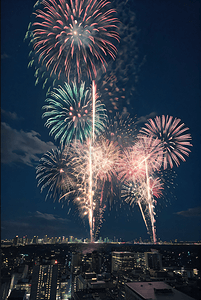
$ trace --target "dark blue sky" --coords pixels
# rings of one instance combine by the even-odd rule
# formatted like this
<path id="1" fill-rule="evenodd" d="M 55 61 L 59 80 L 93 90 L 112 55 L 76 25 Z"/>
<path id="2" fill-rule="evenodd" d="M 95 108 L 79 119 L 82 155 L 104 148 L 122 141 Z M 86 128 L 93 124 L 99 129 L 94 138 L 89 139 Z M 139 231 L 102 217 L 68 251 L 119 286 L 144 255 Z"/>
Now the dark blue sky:
<path id="1" fill-rule="evenodd" d="M 125 102 L 119 102 L 119 110 L 121 114 L 125 106 L 132 116 L 137 115 L 138 120 L 146 120 L 149 116 L 162 115 L 169 115 L 180 118 L 190 130 L 192 137 L 192 151 L 186 161 L 173 169 L 177 175 L 171 188 L 158 203 L 156 210 L 157 216 L 156 220 L 157 236 L 162 240 L 200 240 L 201 224 L 200 177 L 201 164 L 200 153 L 201 147 L 200 122 L 201 104 L 200 95 L 200 61 L 201 46 L 200 23 L 200 1 L 180 0 L 129 0 L 124 2 L 120 1 L 114 1 L 121 23 L 121 41 L 116 61 L 108 68 L 114 70 L 118 80 L 117 84 L 120 90 L 125 89 Z M 2 164 L 1 169 L 2 238 L 12 238 L 16 235 L 27 235 L 31 238 L 34 234 L 43 237 L 46 233 L 50 236 L 61 236 L 90 237 L 87 222 L 83 223 L 73 205 L 62 208 L 60 204 L 49 199 L 45 203 L 45 193 L 40 193 L 35 176 L 35 168 L 40 157 L 48 150 L 54 146 L 54 139 L 50 137 L 41 117 L 46 91 L 42 89 L 40 84 L 35 86 L 34 69 L 27 69 L 29 48 L 27 42 L 23 42 L 30 18 L 34 1 L 16 0 L 1 0 L 1 105 L 2 111 L 1 146 L 2 150 L 1 157 Z M 131 209 L 127 205 L 123 205 L 124 209 L 120 209 L 118 205 L 113 207 L 112 212 L 106 211 L 104 216 L 105 220 L 100 232 L 101 237 L 114 237 L 130 240 L 138 238 L 149 238 L 139 210 L 137 206 Z"/>

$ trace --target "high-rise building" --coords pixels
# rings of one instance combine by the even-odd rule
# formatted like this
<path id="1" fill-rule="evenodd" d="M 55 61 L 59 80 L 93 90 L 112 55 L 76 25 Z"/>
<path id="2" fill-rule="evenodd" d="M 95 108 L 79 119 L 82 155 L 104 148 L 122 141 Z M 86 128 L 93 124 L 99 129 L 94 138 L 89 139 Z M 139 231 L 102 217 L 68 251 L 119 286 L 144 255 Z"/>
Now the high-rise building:
<path id="1" fill-rule="evenodd" d="M 38 244 L 38 236 L 34 236 L 33 241 L 34 244 Z"/>
<path id="2" fill-rule="evenodd" d="M 69 242 L 72 242 L 70 243 L 74 242 L 74 237 L 73 236 L 69 236 Z"/>
<path id="3" fill-rule="evenodd" d="M 83 255 L 82 260 L 82 271 L 85 272 L 92 272 L 92 258 L 91 253 L 87 253 Z"/>
<path id="4" fill-rule="evenodd" d="M 48 238 L 46 234 L 43 239 L 43 242 L 46 243 L 48 242 Z"/>
<path id="5" fill-rule="evenodd" d="M 146 268 L 149 269 L 158 270 L 162 270 L 162 257 L 160 253 L 156 252 L 145 252 L 145 260 Z"/>
<path id="6" fill-rule="evenodd" d="M 112 263 L 111 272 L 125 272 L 132 271 L 134 267 L 134 253 L 132 252 L 112 252 Z"/>
<path id="7" fill-rule="evenodd" d="M 13 239 L 13 243 L 16 247 L 18 245 L 19 241 L 19 237 L 17 236 Z"/>
<path id="8" fill-rule="evenodd" d="M 81 253 L 74 252 L 72 253 L 71 266 L 71 272 L 73 273 L 76 269 L 80 268 L 81 264 Z"/>
<path id="9" fill-rule="evenodd" d="M 58 265 L 48 264 L 50 265 L 41 265 L 35 266 L 33 270 L 32 281 L 30 300 L 56 300 L 57 280 L 58 269 Z"/>
<path id="10" fill-rule="evenodd" d="M 96 273 L 100 273 L 101 271 L 102 259 L 101 255 L 98 251 L 94 250 L 92 253 L 92 271 Z"/>
<path id="11" fill-rule="evenodd" d="M 135 252 L 134 255 L 135 260 L 134 261 L 134 267 L 137 268 L 145 268 L 145 256 L 143 252 Z"/>

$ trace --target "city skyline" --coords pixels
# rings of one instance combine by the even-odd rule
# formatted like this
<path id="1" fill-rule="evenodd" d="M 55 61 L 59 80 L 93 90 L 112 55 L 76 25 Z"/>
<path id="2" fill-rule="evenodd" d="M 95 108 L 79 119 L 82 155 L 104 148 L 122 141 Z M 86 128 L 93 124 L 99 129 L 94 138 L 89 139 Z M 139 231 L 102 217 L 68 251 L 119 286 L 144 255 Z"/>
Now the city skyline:
<path id="1" fill-rule="evenodd" d="M 200 110 L 199 87 L 200 45 L 198 3 L 170 1 L 171 6 L 157 1 L 151 6 L 148 0 L 142 4 L 125 1 L 124 11 L 120 2 L 115 3 L 118 17 L 123 24 L 123 28 L 128 34 L 121 37 L 117 59 L 117 63 L 125 63 L 127 71 L 121 64 L 116 65 L 117 87 L 121 90 L 125 89 L 125 101 L 119 101 L 117 111 L 121 114 L 129 112 L 134 119 L 135 114 L 140 127 L 150 117 L 165 115 L 170 115 L 180 118 L 189 129 L 192 139 L 191 153 L 179 167 L 174 166 L 173 170 L 176 174 L 173 185 L 165 191 L 164 197 L 158 200 L 156 207 L 156 236 L 162 240 L 200 240 L 200 223 L 201 209 L 199 197 L 200 160 L 199 149 L 199 120 Z M 24 6 L 23 1 L 16 3 L 12 0 L 12 8 L 3 0 L 2 7 L 2 51 L 1 55 L 2 69 L 2 189 L 2 239 L 11 238 L 16 235 L 35 235 L 64 236 L 73 235 L 79 238 L 89 235 L 89 230 L 87 220 L 83 221 L 78 214 L 76 206 L 71 203 L 59 203 L 50 199 L 45 200 L 45 193 L 40 193 L 35 176 L 35 169 L 41 156 L 47 151 L 55 147 L 54 139 L 48 135 L 48 131 L 41 117 L 46 93 L 41 84 L 34 86 L 33 69 L 27 69 L 29 49 L 27 43 L 23 41 L 30 18 L 34 1 Z M 149 239 L 140 211 L 136 204 L 133 208 L 119 199 L 115 199 L 115 203 L 105 211 L 103 224 L 100 230 L 100 236 L 122 237 L 126 240 L 133 240 L 138 238 Z M 129 53 L 129 42 L 133 46 Z M 110 103 L 109 96 L 104 100 Z M 129 23 L 127 23 L 127 12 L 129 17 Z M 111 109 L 116 110 L 115 105 Z M 100 86 L 99 91 L 103 93 Z M 132 62 L 129 55 L 132 55 Z"/>

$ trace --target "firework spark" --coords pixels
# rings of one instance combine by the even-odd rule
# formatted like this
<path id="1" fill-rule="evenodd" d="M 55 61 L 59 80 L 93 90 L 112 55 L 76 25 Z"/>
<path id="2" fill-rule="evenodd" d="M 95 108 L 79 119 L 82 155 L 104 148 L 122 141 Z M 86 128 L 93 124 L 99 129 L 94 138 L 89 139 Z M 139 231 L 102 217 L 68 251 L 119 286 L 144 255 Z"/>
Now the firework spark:
<path id="1" fill-rule="evenodd" d="M 127 146 L 127 148 L 134 144 L 135 140 L 135 138 L 136 126 L 133 118 L 131 118 L 129 114 L 125 116 L 118 113 L 113 117 L 110 117 L 106 128 L 103 134 L 104 134 L 105 138 L 114 142 L 118 143 L 118 144 L 123 151 Z"/>
<path id="2" fill-rule="evenodd" d="M 50 134 L 55 136 L 55 140 L 60 139 L 60 143 L 63 145 L 69 143 L 74 139 L 78 140 L 82 142 L 92 135 L 93 121 L 93 110 L 91 90 L 86 88 L 84 83 L 77 85 L 75 82 L 70 85 L 65 83 L 63 87 L 54 88 L 50 93 L 48 98 L 45 100 L 48 104 L 42 107 L 46 110 L 43 114 L 43 117 L 48 117 L 48 118 L 45 124 L 48 128 L 51 127 Z M 101 133 L 104 129 L 106 125 L 107 121 L 107 117 L 106 113 L 104 106 L 97 98 L 97 94 L 96 93 L 95 117 L 94 130 L 95 134 Z"/>
<path id="3" fill-rule="evenodd" d="M 117 31 L 117 26 L 118 20 L 113 15 L 117 12 L 110 7 L 110 2 L 106 0 L 96 1 L 98 0 L 72 0 L 68 1 L 64 0 L 42 0 L 35 10 L 33 14 L 36 20 L 31 24 L 26 36 L 31 38 L 30 43 L 34 50 L 30 52 L 31 60 L 31 66 L 36 59 L 41 67 L 45 65 L 50 76 L 55 75 L 59 78 L 63 74 L 68 81 L 72 72 L 73 78 L 76 74 L 79 81 L 81 74 L 85 73 L 93 80 L 97 75 L 97 70 L 101 65 L 103 70 L 106 71 L 107 62 L 105 58 L 109 56 L 115 59 L 117 49 L 114 43 L 119 41 L 119 35 Z"/>
<path id="4" fill-rule="evenodd" d="M 166 118 L 163 114 L 161 118 L 157 116 L 155 119 L 149 119 L 145 126 L 140 130 L 143 134 L 155 137 L 160 140 L 163 147 L 163 165 L 165 170 L 169 164 L 172 169 L 173 165 L 174 161 L 177 167 L 180 163 L 179 158 L 183 161 L 185 161 L 184 155 L 189 156 L 190 149 L 187 147 L 192 146 L 190 142 L 191 140 L 191 135 L 185 132 L 190 128 L 185 127 L 184 123 L 181 123 L 181 120 L 176 118 L 174 120 L 172 116 L 166 116 Z"/>

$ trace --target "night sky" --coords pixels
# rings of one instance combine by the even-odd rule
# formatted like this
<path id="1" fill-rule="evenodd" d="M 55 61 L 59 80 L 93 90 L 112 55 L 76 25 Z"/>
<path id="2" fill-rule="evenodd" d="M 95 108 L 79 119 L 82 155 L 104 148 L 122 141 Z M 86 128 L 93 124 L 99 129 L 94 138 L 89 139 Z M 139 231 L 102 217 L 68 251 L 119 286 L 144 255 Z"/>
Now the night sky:
<path id="1" fill-rule="evenodd" d="M 164 241 L 174 240 L 187 241 L 197 241 L 201 239 L 201 225 L 200 178 L 201 162 L 200 155 L 201 151 L 200 120 L 201 107 L 200 92 L 200 61 L 201 45 L 200 22 L 200 1 L 186 0 L 129 0 L 125 1 L 114 1 L 113 6 L 117 11 L 120 22 L 120 31 L 121 41 L 118 47 L 119 51 L 115 63 L 109 64 L 108 71 L 113 71 L 117 78 L 117 85 L 120 91 L 124 90 L 125 99 L 118 102 L 118 110 L 120 114 L 127 111 L 132 117 L 137 116 L 138 126 L 142 126 L 148 117 L 170 115 L 181 119 L 189 129 L 192 136 L 192 144 L 190 156 L 178 168 L 174 166 L 172 174 L 175 178 L 171 188 L 165 190 L 164 195 L 158 202 L 156 209 L 156 229 L 157 237 Z M 34 0 L 1 0 L 1 149 L 1 210 L 2 228 L 1 235 L 2 239 L 10 239 L 17 235 L 31 237 L 35 235 L 42 237 L 46 234 L 50 236 L 72 236 L 80 238 L 89 237 L 89 230 L 87 220 L 83 222 L 79 215 L 75 206 L 65 204 L 63 208 L 61 204 L 51 199 L 45 200 L 45 192 L 41 193 L 37 185 L 35 170 L 39 160 L 45 152 L 55 147 L 55 141 L 49 134 L 48 129 L 44 127 L 44 121 L 41 117 L 46 94 L 41 83 L 35 86 L 34 69 L 27 67 L 29 61 L 28 54 L 30 50 L 28 43 L 23 41 L 31 16 Z M 128 204 L 120 206 L 121 200 L 105 212 L 103 225 L 100 231 L 100 237 L 121 238 L 126 241 L 140 238 L 149 239 L 141 214 L 137 206 L 131 208 Z M 109 96 L 105 95 L 104 101 L 109 103 Z M 99 94 L 103 93 L 100 87 Z"/>

